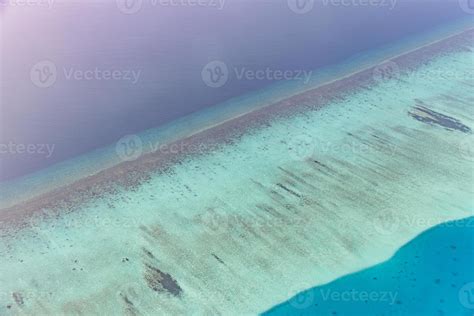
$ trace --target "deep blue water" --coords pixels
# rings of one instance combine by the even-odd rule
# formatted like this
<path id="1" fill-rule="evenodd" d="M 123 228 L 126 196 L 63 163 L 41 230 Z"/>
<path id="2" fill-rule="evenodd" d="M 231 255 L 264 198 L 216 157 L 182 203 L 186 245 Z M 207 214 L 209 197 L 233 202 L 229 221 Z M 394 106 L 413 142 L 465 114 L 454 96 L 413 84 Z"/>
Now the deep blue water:
<path id="1" fill-rule="evenodd" d="M 0 144 L 47 144 L 56 146 L 51 156 L 39 153 L 2 152 L 0 156 L 0 181 L 21 176 L 114 142 L 125 135 L 156 127 L 198 110 L 270 85 L 275 80 L 238 80 L 232 75 L 225 86 L 216 89 L 207 87 L 201 79 L 201 69 L 211 60 L 222 60 L 230 67 L 243 67 L 254 70 L 312 70 L 338 63 L 354 55 L 433 28 L 466 15 L 455 0 L 398 0 L 394 8 L 379 6 L 370 7 L 322 5 L 317 3 L 312 11 L 301 16 L 289 10 L 286 0 L 264 1 L 226 0 L 224 9 L 182 6 L 160 8 L 147 6 L 135 15 L 125 15 L 118 11 L 114 1 L 91 3 L 67 3 L 50 10 L 22 7 L 2 7 L 5 18 L 2 22 L 2 55 Z M 132 86 L 129 82 L 92 80 L 88 81 L 66 80 L 63 75 L 51 88 L 39 89 L 30 82 L 31 66 L 43 59 L 53 60 L 61 73 L 64 67 L 85 70 L 96 68 L 141 71 L 139 81 Z"/>
<path id="2" fill-rule="evenodd" d="M 265 313 L 266 316 L 301 315 L 400 315 L 474 315 L 474 216 L 467 219 L 439 225 L 425 232 L 403 247 L 388 261 L 362 271 L 345 276 L 330 283 L 307 290 Z"/>

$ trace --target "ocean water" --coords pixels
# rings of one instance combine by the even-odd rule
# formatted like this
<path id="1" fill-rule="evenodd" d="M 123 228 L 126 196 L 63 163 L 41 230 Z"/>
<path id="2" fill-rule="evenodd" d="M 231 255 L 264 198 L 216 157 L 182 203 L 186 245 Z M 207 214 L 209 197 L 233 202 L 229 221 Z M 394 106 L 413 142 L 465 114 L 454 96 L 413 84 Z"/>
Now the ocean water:
<path id="1" fill-rule="evenodd" d="M 416 70 L 353 92 L 350 96 L 333 102 L 325 108 L 275 120 L 263 127 L 248 131 L 245 135 L 210 153 L 193 156 L 166 171 L 153 173 L 147 181 L 134 188 L 121 188 L 111 195 L 94 197 L 80 206 L 64 205 L 64 213 L 58 218 L 43 210 L 31 219 L 31 227 L 12 234 L 2 231 L 0 247 L 2 266 L 0 301 L 0 314 L 36 313 L 91 314 L 112 313 L 153 314 L 259 314 L 301 292 L 386 261 L 401 247 L 429 228 L 448 221 L 464 219 L 473 215 L 472 134 L 465 130 L 474 128 L 472 103 L 474 99 L 472 71 L 473 59 L 472 49 L 442 55 Z M 427 120 L 424 108 L 454 124 L 445 126 Z"/>
<path id="2" fill-rule="evenodd" d="M 143 145 L 142 152 L 151 152 L 156 145 L 170 142 L 209 126 L 249 111 L 254 110 L 290 96 L 313 88 L 330 81 L 382 62 L 387 59 L 462 30 L 473 23 L 470 17 L 456 20 L 433 28 L 425 32 L 415 33 L 383 46 L 361 52 L 339 63 L 312 70 L 312 74 L 310 79 L 306 84 L 299 81 L 289 81 L 275 82 L 266 88 L 254 91 L 176 119 L 166 124 L 143 131 L 137 134 L 141 138 Z M 113 143 L 106 146 L 66 160 L 35 172 L 7 181 L 0 181 L 0 191 L 1 195 L 0 206 L 7 207 L 20 200 L 28 199 L 50 190 L 73 182 L 81 178 L 85 175 L 91 175 L 122 162 L 117 153 L 117 143 Z M 5 158 L 2 154 L 3 167 L 8 169 Z M 48 161 L 45 165 L 49 165 L 52 161 Z M 40 157 L 29 157 L 35 159 Z"/>
<path id="3" fill-rule="evenodd" d="M 327 284 L 313 288 L 301 293 L 282 304 L 262 314 L 267 316 L 300 315 L 411 315 L 472 315 L 474 307 L 474 217 L 458 221 L 443 223 L 423 233 L 397 251 L 388 261 L 353 274 L 347 275 Z"/>
<path id="4" fill-rule="evenodd" d="M 52 155 L 40 153 L 26 154 L 15 152 L 1 153 L 0 181 L 10 180 L 114 143 L 125 135 L 164 125 L 189 114 L 237 97 L 271 86 L 276 80 L 237 80 L 234 75 L 225 86 L 215 89 L 207 87 L 200 76 L 202 68 L 212 60 L 222 60 L 230 67 L 244 67 L 254 70 L 266 69 L 310 71 L 342 62 L 355 55 L 434 28 L 469 15 L 462 10 L 457 0 L 438 0 L 422 1 L 398 0 L 395 7 L 384 6 L 368 7 L 323 5 L 318 0 L 313 11 L 303 15 L 290 11 L 286 0 L 267 1 L 227 0 L 222 11 L 212 7 L 174 6 L 152 6 L 158 1 L 145 1 L 142 10 L 132 15 L 123 14 L 117 7 L 117 1 L 54 1 L 51 8 L 45 7 L 46 1 L 34 1 L 43 5 L 22 6 L 7 0 L 0 4 L 1 42 L 1 75 L 0 79 L 1 107 L 0 144 L 47 144 L 55 147 Z M 103 70 L 133 71 L 140 72 L 139 80 L 134 83 L 124 80 L 68 80 L 63 72 L 71 70 L 85 71 L 96 68 Z M 30 73 L 36 62 L 48 60 L 55 64 L 59 74 L 55 83 L 47 89 L 38 88 L 31 82 Z"/>

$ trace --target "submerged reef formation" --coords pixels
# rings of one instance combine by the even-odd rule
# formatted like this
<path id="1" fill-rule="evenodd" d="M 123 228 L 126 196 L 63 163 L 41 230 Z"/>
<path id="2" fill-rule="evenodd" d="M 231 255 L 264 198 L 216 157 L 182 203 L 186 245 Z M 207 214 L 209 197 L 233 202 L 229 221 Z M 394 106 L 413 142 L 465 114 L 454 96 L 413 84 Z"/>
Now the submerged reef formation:
<path id="1" fill-rule="evenodd" d="M 370 90 L 384 79 L 374 75 L 380 65 L 376 65 L 350 75 L 287 98 L 260 109 L 245 114 L 171 143 L 168 147 L 179 148 L 179 151 L 159 151 L 146 154 L 133 161 L 127 161 L 108 169 L 83 178 L 71 184 L 14 205 L 0 209 L 0 229 L 12 226 L 6 223 L 16 222 L 17 227 L 24 225 L 26 220 L 39 210 L 45 209 L 52 213 L 57 212 L 73 211 L 86 202 L 105 195 L 114 195 L 124 188 L 132 190 L 149 180 L 154 173 L 168 171 L 174 166 L 197 154 L 204 154 L 221 149 L 227 144 L 235 143 L 244 135 L 255 129 L 264 128 L 276 120 L 294 117 L 310 111 L 314 111 L 335 103 L 349 100 L 358 91 Z M 392 79 L 396 81 L 401 80 L 400 75 L 413 73 L 432 59 L 450 53 L 461 52 L 470 53 L 474 31 L 469 29 L 460 33 L 393 58 L 391 62 L 397 65 L 396 75 Z"/>
<path id="2" fill-rule="evenodd" d="M 473 131 L 468 126 L 464 125 L 461 121 L 457 119 L 440 113 L 430 109 L 425 106 L 422 101 L 416 99 L 417 104 L 409 114 L 415 119 L 421 122 L 433 125 L 437 125 L 442 127 L 448 130 L 453 131 L 457 130 L 463 133 L 470 133 Z"/>
<path id="3" fill-rule="evenodd" d="M 0 314 L 123 314 L 138 315 L 223 314 L 227 315 L 260 313 L 306 289 L 320 285 L 387 260 L 402 246 L 424 231 L 440 223 L 472 216 L 473 176 L 473 141 L 471 130 L 474 125 L 472 79 L 472 29 L 392 59 L 398 66 L 400 74 L 383 79 L 375 75 L 372 67 L 209 128 L 176 142 L 179 152 L 155 152 L 116 166 L 49 193 L 1 210 L 0 249 L 1 269 L 8 272 L 0 276 Z M 457 71 L 456 78 L 432 75 L 443 71 Z"/>

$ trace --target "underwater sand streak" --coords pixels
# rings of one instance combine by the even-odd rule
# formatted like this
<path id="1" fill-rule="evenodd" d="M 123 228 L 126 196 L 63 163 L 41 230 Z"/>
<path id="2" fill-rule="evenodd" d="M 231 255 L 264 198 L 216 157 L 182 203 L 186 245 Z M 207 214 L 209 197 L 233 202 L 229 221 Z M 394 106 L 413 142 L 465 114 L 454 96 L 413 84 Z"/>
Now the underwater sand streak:
<path id="1" fill-rule="evenodd" d="M 283 117 L 289 117 L 310 110 L 318 109 L 335 100 L 342 100 L 355 91 L 367 89 L 375 82 L 373 74 L 375 65 L 346 77 L 291 97 L 217 125 L 171 144 L 180 151 L 174 152 L 158 152 L 146 154 L 131 162 L 124 162 L 91 176 L 86 177 L 66 186 L 52 191 L 8 208 L 0 209 L 0 231 L 7 229 L 10 232 L 25 225 L 29 217 L 39 210 L 46 209 L 51 213 L 59 210 L 63 211 L 67 210 L 72 211 L 86 201 L 109 194 L 116 193 L 118 188 L 133 188 L 148 180 L 151 173 L 162 171 L 183 160 L 188 156 L 196 154 L 195 148 L 199 148 L 199 153 L 209 152 L 224 144 L 233 142 L 252 129 L 269 124 L 272 120 Z M 398 65 L 402 73 L 412 71 L 438 55 L 458 51 L 470 51 L 469 45 L 474 37 L 474 29 L 469 29 L 460 33 L 390 59 Z"/>

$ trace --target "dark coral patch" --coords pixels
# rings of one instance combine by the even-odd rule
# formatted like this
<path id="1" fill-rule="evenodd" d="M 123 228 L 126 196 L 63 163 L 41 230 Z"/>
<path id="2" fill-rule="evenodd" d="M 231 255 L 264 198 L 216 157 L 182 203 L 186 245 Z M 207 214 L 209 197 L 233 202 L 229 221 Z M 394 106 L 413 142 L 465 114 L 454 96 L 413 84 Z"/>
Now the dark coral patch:
<path id="1" fill-rule="evenodd" d="M 169 274 L 163 272 L 157 268 L 147 264 L 146 266 L 145 279 L 148 285 L 153 291 L 160 292 L 166 292 L 176 297 L 180 296 L 182 292 L 182 288 L 178 284 L 176 280 Z"/>
<path id="2" fill-rule="evenodd" d="M 413 118 L 421 122 L 432 125 L 437 125 L 442 127 L 448 130 L 452 131 L 456 130 L 465 133 L 470 133 L 472 132 L 470 128 L 462 123 L 460 120 L 454 118 L 440 113 L 423 106 L 421 102 L 418 102 L 418 105 L 413 108 L 409 113 Z"/>

